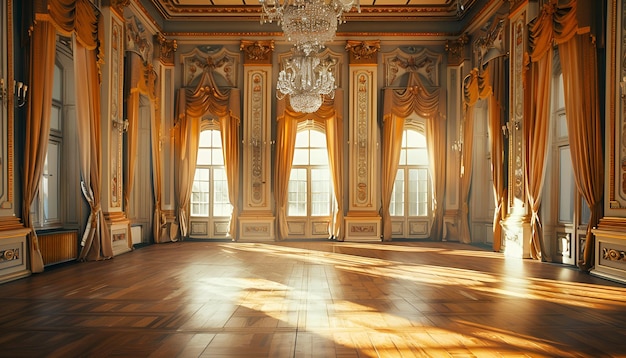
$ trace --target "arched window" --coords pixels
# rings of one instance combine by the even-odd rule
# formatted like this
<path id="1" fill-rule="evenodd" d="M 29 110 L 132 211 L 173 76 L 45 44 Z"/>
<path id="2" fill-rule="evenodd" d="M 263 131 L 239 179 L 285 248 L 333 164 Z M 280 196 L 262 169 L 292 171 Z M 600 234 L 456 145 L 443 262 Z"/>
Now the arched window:
<path id="1" fill-rule="evenodd" d="M 403 131 L 399 163 L 390 204 L 390 214 L 392 218 L 392 236 L 398 238 L 424 238 L 429 237 L 432 207 L 432 185 L 428 166 L 429 164 L 426 140 L 423 129 L 408 122 Z"/>
<path id="2" fill-rule="evenodd" d="M 296 137 L 293 161 L 288 188 L 288 196 L 287 217 L 327 217 L 331 215 L 333 196 L 332 181 L 329 166 L 328 153 L 325 132 L 307 126 L 299 130 Z"/>
<path id="3" fill-rule="evenodd" d="M 191 216 L 210 218 L 221 217 L 230 217 L 232 210 L 232 206 L 229 201 L 227 180 L 224 165 L 224 158 L 222 150 L 222 143 L 219 130 L 209 128 L 205 128 L 200 134 L 196 168 L 192 190 L 191 201 Z"/>

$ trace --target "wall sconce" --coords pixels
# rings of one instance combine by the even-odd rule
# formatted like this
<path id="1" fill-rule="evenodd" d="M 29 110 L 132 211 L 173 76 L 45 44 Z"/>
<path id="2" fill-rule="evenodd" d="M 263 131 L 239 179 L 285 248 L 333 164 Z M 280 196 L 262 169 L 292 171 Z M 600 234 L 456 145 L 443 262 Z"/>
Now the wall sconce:
<path id="1" fill-rule="evenodd" d="M 453 151 L 462 152 L 463 142 L 459 140 L 456 140 L 452 143 L 451 148 Z"/>
<path id="2" fill-rule="evenodd" d="M 521 123 L 518 121 L 512 121 L 514 122 L 509 121 L 504 125 L 501 127 L 503 134 L 504 137 L 508 137 L 511 133 L 512 129 L 519 130 L 521 127 Z"/>
<path id="3" fill-rule="evenodd" d="M 113 126 L 113 128 L 117 128 L 120 133 L 127 132 L 129 124 L 129 121 L 126 119 L 122 121 L 114 119 L 112 120 Z"/>
<path id="4" fill-rule="evenodd" d="M 15 107 L 22 107 L 26 104 L 27 100 L 27 96 L 28 86 L 22 82 L 13 81 L 12 93 L 15 97 Z M 4 78 L 0 78 L 0 102 L 1 100 L 6 107 L 8 96 L 7 88 L 5 87 L 5 83 Z"/>

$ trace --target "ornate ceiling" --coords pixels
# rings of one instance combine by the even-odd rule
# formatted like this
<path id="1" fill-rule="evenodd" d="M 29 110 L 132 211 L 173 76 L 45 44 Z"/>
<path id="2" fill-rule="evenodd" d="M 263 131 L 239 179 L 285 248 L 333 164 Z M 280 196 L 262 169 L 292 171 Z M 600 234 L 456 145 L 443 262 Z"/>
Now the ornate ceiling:
<path id="1" fill-rule="evenodd" d="M 346 23 L 340 26 L 339 32 L 362 33 L 386 33 L 390 32 L 425 33 L 445 33 L 449 35 L 459 35 L 475 15 L 480 13 L 485 6 L 502 0 L 360 0 L 360 13 L 355 8 L 344 16 Z M 260 24 L 261 11 L 259 0 L 139 0 L 164 31 L 169 33 L 184 32 L 222 32 L 226 33 L 241 32 L 274 32 L 278 27 Z"/>
<path id="2" fill-rule="evenodd" d="M 433 18 L 453 20 L 463 15 L 476 1 L 472 0 L 360 0 L 361 11 L 360 15 L 355 9 L 347 15 L 347 19 L 356 17 L 363 18 L 369 18 L 374 17 L 378 19 L 385 18 L 393 19 L 402 18 Z M 260 5 L 258 0 L 150 0 L 165 19 L 193 19 L 211 17 L 233 17 L 254 19 L 260 13 Z"/>

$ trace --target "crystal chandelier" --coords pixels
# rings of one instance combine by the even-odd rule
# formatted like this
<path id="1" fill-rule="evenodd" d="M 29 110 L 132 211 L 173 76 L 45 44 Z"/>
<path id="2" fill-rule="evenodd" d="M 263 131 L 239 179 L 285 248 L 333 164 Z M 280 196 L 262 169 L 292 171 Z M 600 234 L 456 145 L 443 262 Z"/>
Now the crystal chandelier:
<path id="1" fill-rule="evenodd" d="M 321 60 L 318 54 L 328 41 L 332 41 L 335 36 L 338 24 L 343 22 L 343 13 L 349 11 L 355 6 L 359 7 L 359 0 L 259 0 L 262 6 L 261 23 L 276 22 L 281 26 L 284 33 L 289 42 L 293 43 L 295 54 L 285 61 L 284 68 L 279 74 L 277 89 L 277 97 L 281 99 L 288 95 L 291 107 L 296 111 L 304 113 L 311 113 L 316 111 L 323 102 L 322 95 L 334 98 L 335 80 L 330 68 L 334 63 L 329 60 Z"/>
<path id="2" fill-rule="evenodd" d="M 323 95 L 334 99 L 335 79 L 330 68 L 335 64 L 333 60 L 329 58 L 323 59 L 316 53 L 306 53 L 302 51 L 297 51 L 294 55 L 288 58 L 284 62 L 284 68 L 280 71 L 277 84 L 277 98 L 282 99 L 288 95 L 291 108 L 296 112 L 305 113 L 313 113 L 319 109 L 323 101 Z"/>

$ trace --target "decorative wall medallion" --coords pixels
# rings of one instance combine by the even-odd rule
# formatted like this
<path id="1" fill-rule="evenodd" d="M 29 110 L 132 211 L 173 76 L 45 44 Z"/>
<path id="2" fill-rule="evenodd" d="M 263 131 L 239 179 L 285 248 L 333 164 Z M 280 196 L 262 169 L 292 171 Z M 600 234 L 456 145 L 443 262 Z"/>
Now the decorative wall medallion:
<path id="1" fill-rule="evenodd" d="M 7 261 L 15 260 L 20 258 L 19 248 L 14 248 L 10 249 L 0 250 L 0 262 Z"/>
<path id="2" fill-rule="evenodd" d="M 607 248 L 603 248 L 602 251 L 602 258 L 606 260 L 613 261 L 626 261 L 626 252 L 622 250 L 619 250 Z"/>

